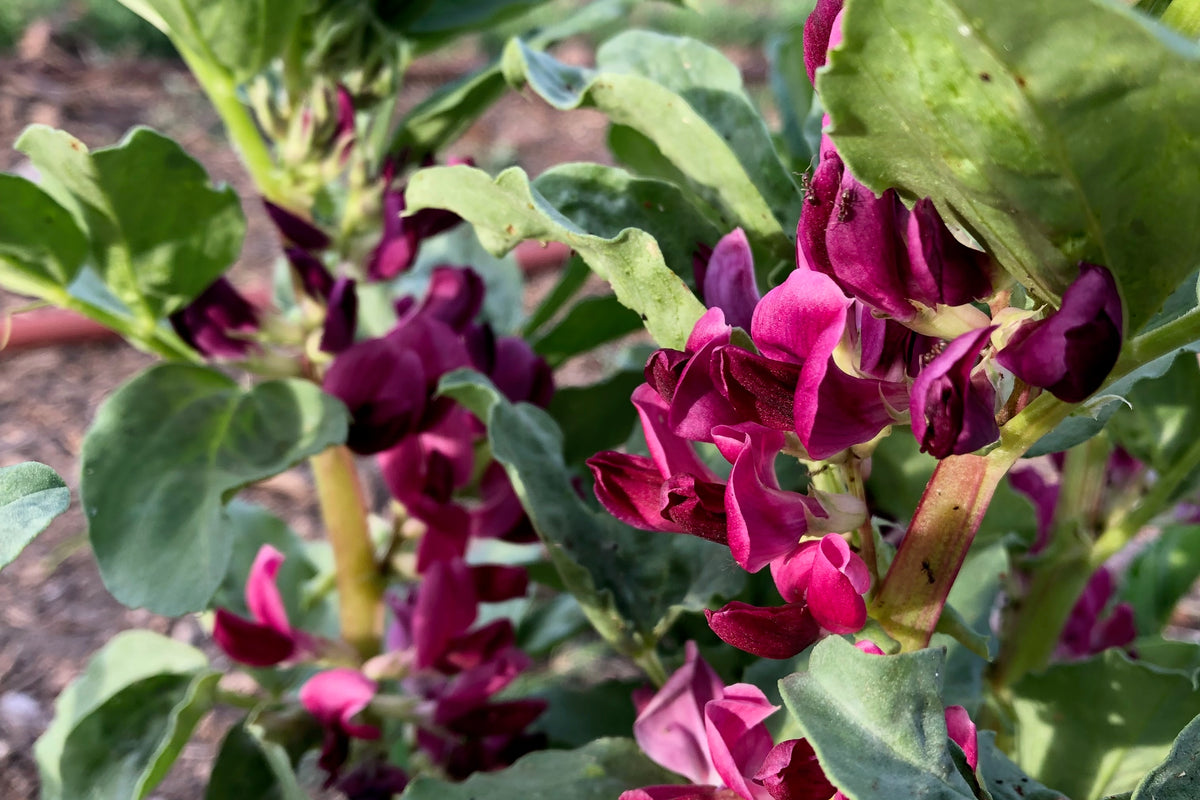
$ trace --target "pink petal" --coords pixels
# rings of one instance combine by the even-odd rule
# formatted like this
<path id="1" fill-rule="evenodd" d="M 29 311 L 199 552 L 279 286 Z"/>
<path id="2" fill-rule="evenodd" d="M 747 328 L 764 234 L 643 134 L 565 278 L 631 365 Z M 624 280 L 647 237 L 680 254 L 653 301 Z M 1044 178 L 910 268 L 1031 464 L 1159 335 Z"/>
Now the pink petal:
<path id="1" fill-rule="evenodd" d="M 632 393 L 631 400 L 639 416 L 651 458 L 664 479 L 679 473 L 687 473 L 708 481 L 716 481 L 716 477 L 699 457 L 691 443 L 675 433 L 669 423 L 670 407 L 654 389 L 647 384 L 640 384 Z M 710 435 L 705 430 L 705 439 Z"/>
<path id="2" fill-rule="evenodd" d="M 381 732 L 376 726 L 354 723 L 351 719 L 367 707 L 377 691 L 377 684 L 356 670 L 345 668 L 336 668 L 316 674 L 299 689 L 299 698 L 304 707 L 326 727 L 339 729 L 352 736 L 364 739 L 377 739 Z"/>
<path id="3" fill-rule="evenodd" d="M 263 545 L 256 556 L 249 573 L 245 591 L 245 597 L 248 609 L 255 620 L 281 634 L 291 637 L 291 630 L 284 603 L 276 583 L 278 571 L 285 558 L 283 553 L 270 545 Z"/>
<path id="4" fill-rule="evenodd" d="M 760 689 L 749 684 L 735 684 L 726 688 L 721 697 L 706 704 L 704 708 L 705 724 L 708 746 L 712 762 L 726 785 L 743 796 L 754 800 L 769 798 L 769 793 L 764 787 L 751 783 L 750 778 L 755 775 L 772 746 L 772 738 L 763 721 L 780 708 L 771 704 Z"/>
<path id="5" fill-rule="evenodd" d="M 862 594 L 869 586 L 869 577 L 864 581 L 856 567 L 848 567 L 847 555 L 848 547 L 842 539 L 834 534 L 822 539 L 818 557 L 814 560 L 810 584 L 805 598 L 815 618 L 826 630 L 840 634 L 852 633 L 860 630 L 867 620 L 866 606 Z M 848 559 L 857 559 L 857 555 L 849 554 Z M 850 578 L 847 572 L 855 573 L 855 579 Z M 865 586 L 860 593 L 859 586 Z"/>
<path id="6" fill-rule="evenodd" d="M 749 331 L 754 308 L 760 297 L 755 279 L 753 258 L 749 243 L 742 228 L 736 228 L 719 240 L 709 260 L 702 289 L 705 302 L 708 306 L 721 308 L 729 324 Z"/>
<path id="7" fill-rule="evenodd" d="M 704 708 L 708 702 L 721 696 L 725 687 L 718 675 L 700 658 L 695 643 L 690 641 L 685 646 L 685 662 L 668 680 L 637 717 L 633 727 L 634 736 L 643 752 L 658 764 L 699 784 L 718 784 L 721 778 L 710 760 L 704 716 Z"/>
<path id="8" fill-rule="evenodd" d="M 968 765 L 973 769 L 977 769 L 978 759 L 978 747 L 976 727 L 972 721 L 966 709 L 961 706 L 950 706 L 945 708 L 945 718 L 949 738 L 961 747 L 964 753 Z"/>

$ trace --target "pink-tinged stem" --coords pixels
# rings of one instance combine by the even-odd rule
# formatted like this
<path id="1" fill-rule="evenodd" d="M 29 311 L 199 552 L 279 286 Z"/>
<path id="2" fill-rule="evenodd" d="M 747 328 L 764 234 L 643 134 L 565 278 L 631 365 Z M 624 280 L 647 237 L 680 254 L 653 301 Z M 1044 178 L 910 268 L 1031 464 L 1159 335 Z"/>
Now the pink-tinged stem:
<path id="1" fill-rule="evenodd" d="M 365 658 L 379 653 L 383 615 L 383 584 L 369 533 L 366 504 L 352 454 L 345 446 L 336 446 L 312 457 L 311 462 L 322 515 L 334 554 L 339 604 L 339 617 L 343 638 Z"/>
<path id="2" fill-rule="evenodd" d="M 997 459 L 972 455 L 948 457 L 939 463 L 919 503 L 900 548 L 872 604 L 872 615 L 907 652 L 927 646 L 954 581 L 997 486 L 1015 459 Z"/>

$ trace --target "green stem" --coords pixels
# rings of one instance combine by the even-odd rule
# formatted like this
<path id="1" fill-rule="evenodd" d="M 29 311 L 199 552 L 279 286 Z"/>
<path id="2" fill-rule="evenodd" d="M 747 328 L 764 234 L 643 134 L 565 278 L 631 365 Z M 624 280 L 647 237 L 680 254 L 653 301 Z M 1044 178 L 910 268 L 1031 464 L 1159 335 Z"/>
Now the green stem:
<path id="1" fill-rule="evenodd" d="M 334 555 L 342 636 L 365 658 L 379 653 L 382 628 L 383 582 L 376 562 L 373 544 L 369 532 L 365 500 L 352 455 L 345 446 L 334 446 L 310 459 L 322 515 Z"/>
<path id="2" fill-rule="evenodd" d="M 656 647 L 650 647 L 643 650 L 633 658 L 634 662 L 643 670 L 656 687 L 662 687 L 668 679 L 668 675 L 659 655 Z"/>
<path id="3" fill-rule="evenodd" d="M 1200 36 L 1200 0 L 1174 0 L 1160 18 L 1161 22 L 1194 39 Z"/>
<path id="4" fill-rule="evenodd" d="M 1093 437 L 1070 451 L 1066 456 L 1050 539 L 1045 548 L 1026 568 L 1029 574 L 1028 590 L 1013 605 L 1000 656 L 992 671 L 991 679 L 994 686 L 1000 688 L 1012 685 L 1027 673 L 1040 670 L 1048 664 L 1072 610 L 1086 586 L 1092 572 L 1088 565 L 1090 546 L 1096 525 L 1096 515 L 1101 504 L 1110 447 L 1102 437 Z"/>
<path id="5" fill-rule="evenodd" d="M 1126 512 L 1115 516 L 1109 523 L 1093 547 L 1089 563 L 1093 571 L 1121 549 L 1146 525 L 1156 516 L 1170 506 L 1178 489 L 1200 466 L 1200 440 L 1196 440 L 1170 468 L 1159 476 L 1147 493 L 1140 498 L 1135 505 Z"/>
<path id="6" fill-rule="evenodd" d="M 214 61 L 192 52 L 176 41 L 176 48 L 208 97 L 223 122 L 230 140 L 261 195 L 274 203 L 287 205 L 287 198 L 279 174 L 269 149 L 248 109 L 238 97 L 236 80 L 229 72 Z"/>

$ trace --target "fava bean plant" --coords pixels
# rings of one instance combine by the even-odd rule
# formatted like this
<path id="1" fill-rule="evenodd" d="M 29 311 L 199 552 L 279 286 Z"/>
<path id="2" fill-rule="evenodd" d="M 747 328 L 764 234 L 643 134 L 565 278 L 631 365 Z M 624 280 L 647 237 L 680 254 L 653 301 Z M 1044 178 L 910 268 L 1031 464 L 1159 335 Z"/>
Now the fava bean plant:
<path id="1" fill-rule="evenodd" d="M 117 601 L 165 615 L 198 614 L 212 642 L 201 649 L 143 630 L 116 635 L 59 697 L 53 722 L 34 748 L 46 800 L 146 798 L 207 714 L 232 707 L 204 797 L 459 800 L 1179 799 L 1200 797 L 1200 643 L 1163 634 L 1200 571 L 1200 44 L 1200 1 L 1067 0 L 824 0 L 769 39 L 769 98 L 750 94 L 733 62 L 701 40 L 626 29 L 600 43 L 591 67 L 560 62 L 554 45 L 576 35 L 620 30 L 636 3 L 598 0 L 555 19 L 537 0 L 374 2 L 367 0 L 122 0 L 168 35 L 217 111 L 282 241 L 272 301 L 252 303 L 225 276 L 243 242 L 243 208 L 176 143 L 146 127 L 92 152 L 67 132 L 31 125 L 16 143 L 39 177 L 0 176 L 0 285 L 93 318 L 163 360 L 120 387 L 99 409 L 81 450 L 80 500 L 103 581 Z M 447 149 L 497 98 L 512 90 L 564 114 L 586 107 L 605 116 L 614 162 L 560 164 L 532 178 L 516 166 L 493 175 Z M 0 563 L 6 564 L 69 502 L 66 486 L 41 464 L 0 471 Z M 502 24 L 515 35 L 493 61 L 399 113 L 397 98 L 411 60 Z M 310 540 L 238 492 L 307 461 L 323 522 Z M 528 315 L 511 250 L 524 241 L 564 243 L 573 253 L 555 286 Z M 587 383 L 555 388 L 564 362 L 602 351 Z"/>

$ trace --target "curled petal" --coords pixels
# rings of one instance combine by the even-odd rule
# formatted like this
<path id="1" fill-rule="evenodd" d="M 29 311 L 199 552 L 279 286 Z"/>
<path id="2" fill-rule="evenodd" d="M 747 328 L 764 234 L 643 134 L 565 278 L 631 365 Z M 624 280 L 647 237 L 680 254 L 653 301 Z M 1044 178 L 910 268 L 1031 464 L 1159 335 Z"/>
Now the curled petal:
<path id="1" fill-rule="evenodd" d="M 1104 267 L 1081 261 L 1079 276 L 1063 295 L 1061 308 L 1042 321 L 1026 322 L 1011 338 L 1007 346 L 997 354 L 997 361 L 1027 383 L 1047 389 L 1059 399 L 1069 402 L 1082 402 L 1100 387 L 1116 362 L 1123 341 L 1123 315 L 1120 297 L 1113 275 Z"/>
<path id="2" fill-rule="evenodd" d="M 838 634 L 852 633 L 862 629 L 867 617 L 864 595 L 870 586 L 869 573 L 864 562 L 854 553 L 840 536 L 830 534 L 821 540 L 813 566 L 806 599 L 814 618 L 825 629 Z"/>
<path id="3" fill-rule="evenodd" d="M 780 708 L 769 702 L 761 690 L 751 684 L 735 684 L 726 688 L 721 697 L 706 704 L 704 710 L 707 740 L 711 759 L 725 785 L 745 797 L 765 800 L 770 795 L 762 787 L 750 782 L 772 747 L 772 738 L 763 721 Z"/>
<path id="4" fill-rule="evenodd" d="M 721 378 L 721 388 L 732 406 L 742 418 L 781 431 L 793 431 L 796 426 L 794 416 L 795 397 L 801 368 L 795 363 L 766 358 L 734 346 L 720 348 L 717 354 L 717 369 Z"/>
<path id="5" fill-rule="evenodd" d="M 594 492 L 601 505 L 611 514 L 622 522 L 644 530 L 681 531 L 681 527 L 663 517 L 662 510 L 664 480 L 658 468 L 650 458 L 611 451 L 605 451 L 588 458 L 586 462 L 594 477 Z"/>
<path id="6" fill-rule="evenodd" d="M 913 432 L 922 450 L 937 458 L 969 453 L 999 439 L 999 428 L 995 418 L 995 391 L 985 375 L 974 381 L 971 374 L 980 352 L 985 347 L 994 327 L 980 329 L 956 338 L 917 375 L 911 390 L 911 415 Z"/>
<path id="7" fill-rule="evenodd" d="M 659 785 L 624 791 L 617 800 L 744 800 L 736 792 L 723 787 L 699 785 Z"/>
<path id="8" fill-rule="evenodd" d="M 692 474 L 683 473 L 671 476 L 662 486 L 660 504 L 662 517 L 679 526 L 682 531 L 721 544 L 728 544 L 727 517 L 725 506 L 725 485 L 698 479 Z"/>
<path id="9" fill-rule="evenodd" d="M 640 418 L 649 453 L 662 478 L 681 473 L 688 473 L 706 481 L 715 482 L 716 477 L 700 458 L 690 442 L 676 434 L 669 422 L 671 407 L 646 383 L 635 388 L 631 400 Z M 705 437 L 710 436 L 706 430 Z"/>
<path id="10" fill-rule="evenodd" d="M 671 431 L 678 437 L 691 441 L 711 441 L 712 428 L 722 425 L 734 425 L 742 421 L 741 417 L 725 397 L 717 383 L 716 354 L 727 344 L 717 339 L 712 339 L 699 348 L 684 368 L 670 405 L 668 420 Z"/>
<path id="11" fill-rule="evenodd" d="M 706 610 L 705 616 L 712 631 L 727 644 L 762 658 L 785 659 L 795 656 L 820 638 L 821 630 L 805 603 L 790 603 L 776 607 L 758 607 L 739 601 L 732 601 L 716 611 Z"/>
<path id="12" fill-rule="evenodd" d="M 356 670 L 345 668 L 336 668 L 315 674 L 299 689 L 299 698 L 304 707 L 327 728 L 339 730 L 351 736 L 363 739 L 378 739 L 381 731 L 375 726 L 352 722 L 354 717 L 367 707 L 377 691 L 377 684 Z"/>
<path id="13" fill-rule="evenodd" d="M 263 204 L 268 216 L 285 239 L 301 249 L 308 251 L 321 251 L 327 249 L 331 243 L 328 235 L 307 220 L 292 212 L 264 199 Z"/>
<path id="14" fill-rule="evenodd" d="M 325 323 L 319 346 L 322 351 L 333 354 L 340 353 L 353 343 L 357 324 L 358 302 L 354 279 L 339 278 L 333 285 L 329 293 Z"/>
<path id="15" fill-rule="evenodd" d="M 258 552 L 249 572 L 245 592 L 247 607 L 256 621 L 290 638 L 292 632 L 283 600 L 276 583 L 278 572 L 285 558 L 282 552 L 270 545 L 263 545 Z"/>
<path id="16" fill-rule="evenodd" d="M 258 313 L 254 306 L 224 277 L 218 279 L 181 310 L 170 315 L 169 320 L 176 333 L 190 346 L 201 354 L 212 357 L 234 359 L 243 357 L 257 347 L 248 337 L 259 329 Z"/>
<path id="17" fill-rule="evenodd" d="M 802 371 L 794 408 L 797 435 L 812 459 L 826 459 L 850 447 L 868 442 L 896 421 L 896 417 L 908 408 L 909 398 L 904 384 L 857 377 L 843 372 L 829 359 L 820 371 L 806 363 Z"/>
<path id="18" fill-rule="evenodd" d="M 829 800 L 837 790 L 828 781 L 810 744 L 804 739 L 791 739 L 776 745 L 767 755 L 753 780 L 767 790 L 773 800 Z"/>

